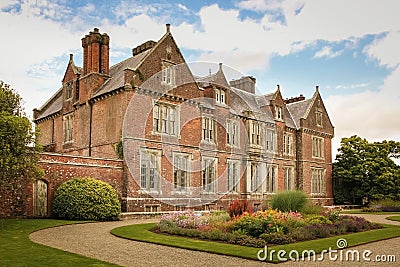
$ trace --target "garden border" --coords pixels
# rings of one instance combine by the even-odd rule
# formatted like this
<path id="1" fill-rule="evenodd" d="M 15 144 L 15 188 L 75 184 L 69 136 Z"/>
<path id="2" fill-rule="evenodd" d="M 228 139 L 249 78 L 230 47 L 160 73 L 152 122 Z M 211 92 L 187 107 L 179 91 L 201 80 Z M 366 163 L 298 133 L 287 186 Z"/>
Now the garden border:
<path id="1" fill-rule="evenodd" d="M 192 250 L 243 258 L 245 259 L 258 260 L 257 255 L 260 248 L 249 247 L 231 244 L 195 239 L 179 236 L 174 236 L 155 233 L 151 231 L 158 223 L 149 223 L 147 224 L 137 224 L 115 228 L 111 230 L 111 234 L 118 237 L 126 239 L 162 245 Z M 288 252 L 292 250 L 303 251 L 313 249 L 317 254 L 322 252 L 325 249 L 338 249 L 336 242 L 339 238 L 345 238 L 348 244 L 347 247 L 351 247 L 397 237 L 400 237 L 400 226 L 381 224 L 384 228 L 325 238 L 300 242 L 284 245 L 271 246 L 270 248 L 277 251 L 282 250 Z M 272 262 L 276 263 L 280 262 L 275 254 Z"/>

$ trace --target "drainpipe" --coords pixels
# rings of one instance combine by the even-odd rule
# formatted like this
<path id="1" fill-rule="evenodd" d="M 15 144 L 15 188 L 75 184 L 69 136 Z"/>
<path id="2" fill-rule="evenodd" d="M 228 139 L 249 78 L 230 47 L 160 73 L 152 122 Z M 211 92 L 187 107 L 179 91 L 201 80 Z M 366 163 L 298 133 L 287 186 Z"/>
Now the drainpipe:
<path id="1" fill-rule="evenodd" d="M 92 101 L 89 101 L 90 116 L 89 121 L 89 138 L 88 153 L 89 155 L 87 156 L 92 156 L 92 119 L 93 109 L 93 105 Z"/>

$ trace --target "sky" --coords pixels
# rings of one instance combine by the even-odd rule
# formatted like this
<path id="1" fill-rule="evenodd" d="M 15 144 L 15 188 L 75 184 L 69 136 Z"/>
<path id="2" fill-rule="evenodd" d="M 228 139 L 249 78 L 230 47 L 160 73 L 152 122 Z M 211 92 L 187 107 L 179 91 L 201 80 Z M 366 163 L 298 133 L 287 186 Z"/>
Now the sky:
<path id="1" fill-rule="evenodd" d="M 26 113 L 31 117 L 33 108 L 38 108 L 59 89 L 71 52 L 76 65 L 82 66 L 82 55 L 81 38 L 96 27 L 110 36 L 110 60 L 112 65 L 131 56 L 131 49 L 148 40 L 159 40 L 165 32 L 165 23 L 171 23 L 171 31 L 187 62 L 208 61 L 223 64 L 244 74 L 254 76 L 257 80 L 257 90 L 261 95 L 273 92 L 279 83 L 284 98 L 302 94 L 308 98 L 312 96 L 318 86 L 331 120 L 335 127 L 335 137 L 333 141 L 334 156 L 342 138 L 358 135 L 371 141 L 392 140 L 400 141 L 400 15 L 400 0 L 253 0 L 205 1 L 175 0 L 171 1 L 123 0 L 78 1 L 74 0 L 23 0 L 19 1 L 0 0 L 0 32 L 3 36 L 0 52 L 0 79 L 14 88 L 23 97 Z"/>

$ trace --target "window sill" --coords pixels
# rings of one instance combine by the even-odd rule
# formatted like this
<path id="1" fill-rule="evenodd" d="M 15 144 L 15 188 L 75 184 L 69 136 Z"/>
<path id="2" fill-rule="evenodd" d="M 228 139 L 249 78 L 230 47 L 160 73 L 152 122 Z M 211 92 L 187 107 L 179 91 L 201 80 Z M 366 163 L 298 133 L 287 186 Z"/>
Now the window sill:
<path id="1" fill-rule="evenodd" d="M 174 190 L 170 193 L 173 195 L 192 195 L 192 191 L 188 190 Z"/>

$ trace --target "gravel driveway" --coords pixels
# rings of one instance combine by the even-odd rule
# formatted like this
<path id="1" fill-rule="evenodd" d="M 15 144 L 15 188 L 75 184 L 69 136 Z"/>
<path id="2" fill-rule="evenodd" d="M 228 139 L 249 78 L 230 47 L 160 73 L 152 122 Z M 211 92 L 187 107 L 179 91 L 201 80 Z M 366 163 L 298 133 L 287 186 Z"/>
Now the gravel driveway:
<path id="1" fill-rule="evenodd" d="M 322 262 L 305 261 L 295 262 L 290 261 L 276 265 L 268 263 L 242 259 L 234 257 L 218 255 L 209 253 L 194 251 L 128 240 L 116 237 L 110 234 L 110 230 L 117 227 L 134 224 L 153 222 L 158 221 L 154 219 L 133 219 L 128 220 L 113 222 L 89 223 L 85 224 L 69 225 L 41 230 L 31 234 L 30 238 L 33 242 L 49 246 L 74 253 L 124 266 L 280 266 L 305 266 L 309 267 L 316 266 L 378 266 L 382 267 L 391 266 L 399 266 L 400 258 L 400 238 L 395 238 L 350 248 L 357 249 L 361 253 L 365 250 L 369 250 L 373 252 L 371 259 L 378 255 L 396 255 L 396 262 L 378 262 L 374 261 L 368 262 L 356 262 L 352 261 L 348 262 L 330 261 L 327 255 Z M 389 221 L 384 219 L 388 215 L 361 215 L 374 222 L 395 224 L 400 225 L 400 223 Z"/>

